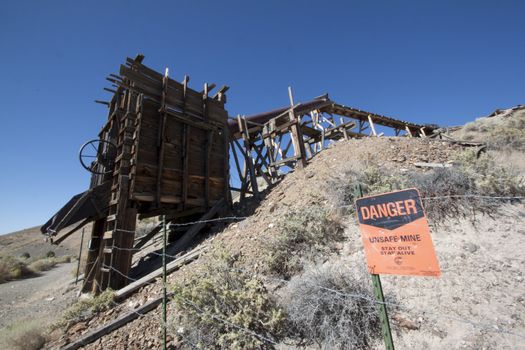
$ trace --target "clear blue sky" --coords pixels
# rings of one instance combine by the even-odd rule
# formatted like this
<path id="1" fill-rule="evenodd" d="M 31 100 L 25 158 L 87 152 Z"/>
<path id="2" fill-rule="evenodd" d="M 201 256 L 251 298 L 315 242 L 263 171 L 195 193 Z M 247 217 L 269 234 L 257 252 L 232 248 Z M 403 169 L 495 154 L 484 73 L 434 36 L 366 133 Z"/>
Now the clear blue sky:
<path id="1" fill-rule="evenodd" d="M 378 113 L 413 121 L 454 126 L 497 109 L 524 103 L 525 51 L 523 16 L 525 9 L 523 1 L 163 1 L 4 1 L 0 10 L 0 234 L 43 223 L 73 195 L 88 188 L 89 174 L 81 168 L 77 160 L 79 145 L 95 136 L 106 119 L 106 109 L 92 100 L 109 98 L 102 88 L 110 84 L 103 79 L 110 73 L 115 73 L 126 56 L 145 53 L 145 63 L 158 70 L 169 67 L 171 76 L 181 80 L 184 74 L 190 74 L 193 88 L 200 88 L 205 81 L 229 85 L 227 108 L 231 115 L 254 113 L 287 104 L 287 86 L 293 85 L 296 100 L 306 100 L 326 92 L 337 102 Z"/>

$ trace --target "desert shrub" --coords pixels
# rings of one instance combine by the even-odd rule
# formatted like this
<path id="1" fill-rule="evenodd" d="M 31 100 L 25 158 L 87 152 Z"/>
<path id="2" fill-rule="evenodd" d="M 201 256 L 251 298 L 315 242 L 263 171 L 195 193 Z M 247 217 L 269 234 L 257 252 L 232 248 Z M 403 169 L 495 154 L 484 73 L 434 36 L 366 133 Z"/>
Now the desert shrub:
<path id="1" fill-rule="evenodd" d="M 189 281 L 179 283 L 174 286 L 174 299 L 179 311 L 179 318 L 176 324 L 184 344 L 188 347 L 195 347 L 205 349 L 271 349 L 276 342 L 283 336 L 284 314 L 267 292 L 262 282 L 256 277 L 234 268 L 234 259 L 224 253 L 217 253 L 203 268 L 201 273 L 193 275 Z"/>
<path id="2" fill-rule="evenodd" d="M 301 275 L 292 278 L 288 284 L 280 293 L 282 297 L 280 301 L 287 314 L 289 325 L 294 335 L 293 338 L 303 345 L 317 344 L 321 349 L 369 349 L 376 338 L 381 336 L 378 308 L 373 294 L 368 286 L 371 286 L 371 281 L 365 278 L 366 272 L 358 270 L 351 272 L 340 264 L 336 263 L 318 267 L 313 267 Z"/>
<path id="3" fill-rule="evenodd" d="M 465 172 L 457 168 L 443 168 L 441 169 L 436 169 L 423 173 L 415 173 L 411 174 L 407 182 L 408 186 L 419 189 L 427 215 L 433 224 L 440 224 L 451 218 L 455 218 L 470 217 L 476 219 L 471 214 L 478 212 L 485 213 L 491 211 L 496 203 L 492 201 L 480 201 L 475 197 L 469 196 L 478 194 L 472 178 L 468 176 Z"/>
<path id="4" fill-rule="evenodd" d="M 21 254 L 21 258 L 28 259 L 31 257 L 29 253 L 27 252 L 25 252 Z"/>
<path id="5" fill-rule="evenodd" d="M 496 199 L 483 197 L 504 197 L 509 196 L 516 197 L 525 196 L 525 183 L 523 177 L 511 169 L 497 165 L 493 158 L 487 153 L 478 154 L 477 150 L 469 149 L 458 154 L 454 168 L 436 168 L 424 172 L 417 171 L 401 174 L 389 169 L 385 169 L 372 165 L 362 168 L 356 168 L 346 172 L 341 176 L 333 178 L 329 184 L 327 193 L 334 206 L 347 215 L 354 211 L 355 192 L 356 186 L 360 184 L 364 195 L 388 192 L 399 189 L 415 187 L 420 190 L 426 211 L 433 223 L 440 224 L 451 218 L 468 217 L 473 221 L 477 219 L 475 214 L 491 214 L 496 212 L 504 202 Z M 446 197 L 437 199 L 426 199 L 426 197 Z"/>
<path id="6" fill-rule="evenodd" d="M 29 264 L 28 267 L 31 271 L 36 272 L 36 273 L 49 270 L 54 267 L 58 264 L 71 262 L 71 257 L 69 256 L 63 256 L 59 257 L 48 257 L 36 260 Z"/>
<path id="7" fill-rule="evenodd" d="M 450 218 L 469 217 L 472 221 L 476 221 L 476 214 L 492 214 L 497 212 L 503 202 L 497 199 L 486 197 L 517 196 L 525 196 L 525 186 L 523 178 L 510 169 L 498 166 L 488 154 L 482 154 L 478 157 L 476 150 L 466 150 L 457 156 L 458 166 L 450 168 L 436 169 L 423 173 L 412 173 L 407 177 L 406 186 L 420 189 L 426 211 L 433 223 L 441 223 Z M 430 198 L 424 199 L 428 197 L 441 197 L 434 199 Z"/>
<path id="8" fill-rule="evenodd" d="M 356 186 L 360 184 L 362 192 L 368 195 L 393 191 L 404 188 L 404 184 L 405 180 L 404 176 L 394 171 L 385 169 L 375 165 L 369 165 L 361 168 L 354 168 L 341 174 L 341 176 L 332 178 L 327 189 L 328 196 L 335 206 L 342 209 L 341 212 L 345 214 L 350 214 L 354 212 L 354 204 L 355 200 Z"/>
<path id="9" fill-rule="evenodd" d="M 490 149 L 507 150 L 509 149 L 525 151 L 525 112 L 521 111 L 508 118 L 504 123 L 494 126 L 491 130 L 488 138 L 486 141 Z"/>
<path id="10" fill-rule="evenodd" d="M 17 279 L 29 276 L 33 273 L 31 269 L 29 269 L 25 263 L 14 257 L 10 256 L 0 256 L 0 284 L 10 280 Z"/>
<path id="11" fill-rule="evenodd" d="M 26 321 L 22 322 L 18 322 L 10 325 L 5 328 L 0 336 L 0 343 L 3 343 L 8 349 L 17 350 L 37 350 L 42 348 L 46 341 L 42 327 L 37 321 Z"/>
<path id="12" fill-rule="evenodd" d="M 61 319 L 57 322 L 56 326 L 63 327 L 71 323 L 90 318 L 92 315 L 110 308 L 114 301 L 114 291 L 108 289 L 96 296 L 80 300 L 69 307 L 63 312 Z"/>
<path id="13" fill-rule="evenodd" d="M 45 259 L 40 259 L 33 262 L 28 266 L 29 269 L 35 272 L 40 272 L 49 270 L 54 267 L 57 263 L 55 259 L 53 258 L 43 258 Z"/>
<path id="14" fill-rule="evenodd" d="M 478 158 L 476 150 L 468 150 L 461 153 L 458 157 L 461 169 L 473 182 L 477 192 L 482 194 L 494 196 L 520 196 L 525 195 L 525 184 L 523 178 L 510 168 L 497 165 L 492 157 L 486 153 L 482 153 Z"/>
<path id="15" fill-rule="evenodd" d="M 48 258 L 52 258 L 56 256 L 55 252 L 53 251 L 49 251 L 46 253 L 46 257 Z"/>
<path id="16" fill-rule="evenodd" d="M 463 127 L 463 131 L 468 132 L 478 131 L 479 129 L 479 123 L 475 122 L 467 122 Z"/>
<path id="17" fill-rule="evenodd" d="M 336 242 L 340 242 L 344 240 L 344 227 L 339 217 L 322 207 L 310 207 L 291 211 L 285 214 L 283 218 L 278 225 L 279 232 L 275 237 L 267 242 L 266 251 L 266 262 L 268 271 L 281 277 L 288 278 L 301 271 L 304 260 L 323 256 L 332 251 Z"/>

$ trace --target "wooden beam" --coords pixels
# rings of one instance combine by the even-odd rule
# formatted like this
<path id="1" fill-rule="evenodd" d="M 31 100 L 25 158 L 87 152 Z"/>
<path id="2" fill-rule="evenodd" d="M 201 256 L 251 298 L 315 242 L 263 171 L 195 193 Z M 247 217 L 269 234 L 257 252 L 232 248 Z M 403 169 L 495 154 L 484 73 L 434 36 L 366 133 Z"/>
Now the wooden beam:
<path id="1" fill-rule="evenodd" d="M 126 298 L 137 291 L 145 285 L 149 285 L 151 281 L 162 276 L 163 270 L 162 266 L 156 270 L 141 278 L 129 284 L 123 288 L 116 291 L 114 296 L 116 300 L 122 300 Z M 193 250 L 168 263 L 166 266 L 167 273 L 170 273 L 183 266 L 191 262 L 196 259 L 202 254 L 206 251 L 207 247 L 201 245 Z"/>
<path id="2" fill-rule="evenodd" d="M 368 115 L 368 121 L 371 128 L 371 129 L 373 136 L 377 136 L 377 134 L 374 124 L 372 120 L 371 115 Z"/>
<path id="3" fill-rule="evenodd" d="M 239 114 L 237 117 L 239 128 L 241 132 L 244 143 L 244 148 L 245 163 L 250 176 L 250 183 L 255 196 L 258 196 L 258 188 L 254 165 L 253 160 L 251 154 L 251 149 L 250 138 L 245 120 Z M 241 147 L 239 148 L 243 151 Z"/>
<path id="4" fill-rule="evenodd" d="M 222 198 L 206 213 L 198 219 L 196 224 L 191 225 L 184 235 L 171 246 L 166 250 L 167 254 L 174 255 L 185 249 L 187 249 L 197 235 L 206 225 L 206 221 L 211 219 L 219 212 L 225 208 L 226 202 L 224 198 Z"/>
<path id="5" fill-rule="evenodd" d="M 74 341 L 61 348 L 61 350 L 75 350 L 85 346 L 112 332 L 121 327 L 158 307 L 162 303 L 163 297 L 159 297 L 142 306 L 104 325 Z"/>

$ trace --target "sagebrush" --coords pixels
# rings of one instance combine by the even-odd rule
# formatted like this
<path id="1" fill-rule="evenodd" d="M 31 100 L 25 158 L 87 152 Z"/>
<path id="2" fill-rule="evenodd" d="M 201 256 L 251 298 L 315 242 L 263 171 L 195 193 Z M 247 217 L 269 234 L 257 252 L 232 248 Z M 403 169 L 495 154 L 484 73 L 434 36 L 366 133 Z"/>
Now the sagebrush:
<path id="1" fill-rule="evenodd" d="M 315 206 L 297 210 L 293 210 L 285 214 L 283 218 L 278 224 L 278 234 L 267 242 L 265 249 L 266 251 L 266 262 L 269 272 L 280 276 L 284 278 L 288 278 L 301 271 L 305 260 L 311 260 L 325 255 L 334 249 L 334 244 L 345 240 L 344 231 L 344 226 L 341 219 L 336 213 L 332 213 L 322 206 Z"/>
<path id="2" fill-rule="evenodd" d="M 78 321 L 90 318 L 90 317 L 99 312 L 109 309 L 114 301 L 114 290 L 108 289 L 96 296 L 79 300 L 64 311 L 61 318 L 55 326 L 59 327 L 63 327 Z"/>
<path id="3" fill-rule="evenodd" d="M 226 253 L 216 253 L 199 274 L 194 275 L 187 281 L 174 285 L 174 299 L 179 311 L 179 318 L 175 325 L 178 329 L 184 346 L 188 348 L 215 349 L 271 349 L 282 337 L 284 333 L 284 313 L 268 293 L 264 285 L 257 277 L 234 268 L 234 259 Z"/>
<path id="4" fill-rule="evenodd" d="M 436 168 L 425 171 L 412 171 L 402 173 L 393 169 L 383 168 L 373 164 L 360 168 L 355 168 L 343 173 L 340 177 L 333 177 L 327 192 L 334 205 L 339 208 L 343 208 L 343 212 L 348 215 L 353 213 L 356 190 L 356 186 L 360 185 L 365 195 L 369 195 L 407 188 L 416 188 L 420 191 L 424 206 L 430 220 L 435 224 L 441 224 L 451 219 L 463 217 L 469 217 L 473 222 L 477 220 L 476 214 L 495 214 L 503 203 L 510 201 L 493 197 L 520 197 L 525 196 L 525 183 L 523 177 L 508 167 L 499 166 L 488 153 L 480 153 L 475 149 L 470 149 L 457 154 L 452 167 Z"/>
<path id="5" fill-rule="evenodd" d="M 315 345 L 323 349 L 368 349 L 380 335 L 380 327 L 377 304 L 374 302 L 375 298 L 370 288 L 371 283 L 367 276 L 366 272 L 359 269 L 350 270 L 340 262 L 312 267 L 302 274 L 292 278 L 288 284 L 280 293 L 282 306 L 286 310 L 289 326 L 293 333 L 292 338 L 302 345 Z"/>

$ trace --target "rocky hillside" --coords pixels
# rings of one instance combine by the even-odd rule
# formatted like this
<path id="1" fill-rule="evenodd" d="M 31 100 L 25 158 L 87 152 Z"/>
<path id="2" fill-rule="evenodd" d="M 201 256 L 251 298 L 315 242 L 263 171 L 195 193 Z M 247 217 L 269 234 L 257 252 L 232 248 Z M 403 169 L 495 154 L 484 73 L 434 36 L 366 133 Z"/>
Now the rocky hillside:
<path id="1" fill-rule="evenodd" d="M 417 349 L 425 348 L 514 349 L 523 343 L 525 305 L 522 267 L 525 261 L 525 254 L 514 248 L 525 243 L 525 209 L 522 203 L 487 198 L 483 200 L 471 196 L 525 195 L 521 174 L 509 173 L 485 154 L 480 160 L 475 157 L 476 152 L 445 141 L 384 137 L 339 142 L 317 156 L 306 169 L 296 171 L 268 191 L 261 201 L 253 201 L 235 210 L 239 218 L 203 242 L 208 251 L 197 260 L 169 276 L 169 288 L 176 294 L 169 304 L 169 340 L 172 347 L 221 348 L 383 348 L 369 276 L 366 271 L 363 249 L 353 210 L 353 185 L 359 181 L 371 193 L 415 186 L 421 190 L 423 197 L 444 196 L 467 196 L 461 199 L 449 198 L 441 206 L 430 198 L 425 202 L 432 227 L 432 235 L 442 270 L 441 278 L 394 276 L 382 276 L 396 342 L 398 348 Z M 52 348 L 62 345 L 160 296 L 162 284 L 158 280 L 121 303 L 110 302 L 104 310 L 65 324 L 55 330 L 47 347 Z M 86 346 L 91 349 L 120 348 L 159 348 L 161 344 L 161 307 Z M 438 169 L 417 167 L 420 162 L 447 164 L 452 166 Z"/>
<path id="2" fill-rule="evenodd" d="M 217 228 L 198 244 L 206 251 L 197 259 L 168 276 L 168 288 L 171 294 L 168 306 L 168 339 L 170 348 L 295 349 L 383 349 L 376 306 L 354 211 L 354 189 L 357 183 L 369 194 L 413 187 L 420 189 L 431 226 L 431 232 L 442 273 L 441 278 L 381 275 L 396 347 L 402 349 L 518 349 L 525 342 L 525 286 L 523 272 L 525 253 L 516 248 L 525 244 L 525 207 L 519 198 L 525 196 L 524 173 L 519 167 L 511 169 L 502 149 L 495 146 L 487 153 L 442 140 L 383 137 L 338 142 L 315 157 L 305 169 L 291 172 L 279 184 L 267 189 L 263 197 L 237 206 L 224 228 Z M 161 296 L 163 284 L 158 279 L 124 300 L 114 300 L 111 292 L 75 303 L 57 321 L 57 325 L 48 333 L 45 348 L 59 348 Z M 162 310 L 160 306 L 87 345 L 86 349 L 159 349 L 162 344 Z M 509 125 L 522 114 L 520 109 L 511 113 Z M 457 135 L 469 127 L 454 131 Z M 523 156 L 519 147 L 513 151 Z"/>

